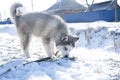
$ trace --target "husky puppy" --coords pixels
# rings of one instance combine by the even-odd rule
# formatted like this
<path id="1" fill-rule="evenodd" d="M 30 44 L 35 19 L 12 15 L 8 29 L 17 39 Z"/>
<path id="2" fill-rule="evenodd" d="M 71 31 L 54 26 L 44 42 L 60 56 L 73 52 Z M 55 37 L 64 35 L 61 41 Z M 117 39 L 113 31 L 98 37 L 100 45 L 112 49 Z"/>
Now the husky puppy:
<path id="1" fill-rule="evenodd" d="M 41 37 L 42 42 L 47 54 L 52 58 L 53 58 L 53 56 L 57 53 L 62 51 L 58 51 L 57 46 L 61 46 L 60 48 L 60 50 L 62 46 L 62 49 L 67 50 L 65 51 L 69 50 L 67 46 L 70 45 L 68 46 L 74 47 L 75 45 L 75 43 L 79 38 L 71 34 L 64 20 L 58 16 L 56 15 L 51 15 L 47 13 L 41 12 L 36 12 L 32 13 L 22 14 L 21 7 L 22 9 L 23 5 L 19 3 L 16 3 L 12 5 L 10 9 L 11 17 L 15 25 L 16 25 L 17 31 L 20 37 L 21 41 L 22 48 L 24 52 L 25 53 L 27 58 L 29 58 L 30 57 L 28 49 L 31 36 L 34 35 L 38 37 Z"/>

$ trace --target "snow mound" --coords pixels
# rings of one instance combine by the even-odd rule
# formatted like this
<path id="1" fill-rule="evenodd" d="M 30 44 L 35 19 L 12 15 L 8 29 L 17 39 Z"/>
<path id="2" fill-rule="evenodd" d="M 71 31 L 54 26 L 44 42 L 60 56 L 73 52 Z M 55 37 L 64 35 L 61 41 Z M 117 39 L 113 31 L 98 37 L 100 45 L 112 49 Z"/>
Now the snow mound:
<path id="1" fill-rule="evenodd" d="M 70 52 L 70 56 L 73 57 L 73 56 L 77 59 L 74 61 L 67 59 L 60 59 L 56 61 L 51 61 L 35 62 L 24 65 L 25 62 L 23 53 L 21 49 L 18 37 L 16 36 L 15 27 L 10 27 L 15 25 L 3 25 L 0 29 L 0 80 L 120 80 L 120 53 L 119 55 L 120 49 L 120 41 L 119 43 L 120 37 L 120 32 L 119 27 L 120 29 L 120 23 L 112 23 L 100 21 L 99 22 L 87 23 L 72 23 L 68 24 L 72 33 L 77 35 L 81 38 L 76 42 L 76 48 L 75 48 Z M 40 59 L 43 57 L 46 57 L 46 54 L 42 54 L 45 52 L 42 48 L 40 40 L 38 38 L 34 38 L 30 47 L 31 54 L 33 60 Z"/>

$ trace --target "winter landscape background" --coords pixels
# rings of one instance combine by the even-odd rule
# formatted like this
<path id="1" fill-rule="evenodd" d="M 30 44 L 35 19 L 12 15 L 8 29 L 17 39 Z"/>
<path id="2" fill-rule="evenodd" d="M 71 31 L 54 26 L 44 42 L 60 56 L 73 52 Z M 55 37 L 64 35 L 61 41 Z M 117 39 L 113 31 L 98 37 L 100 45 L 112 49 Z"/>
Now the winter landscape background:
<path id="1" fill-rule="evenodd" d="M 116 23 L 114 22 L 96 21 L 98 22 L 84 23 L 68 23 L 68 25 L 72 33 L 80 37 L 80 39 L 76 42 L 76 46 L 70 53 L 70 55 L 76 57 L 76 60 L 74 61 L 67 59 L 60 59 L 56 61 L 51 61 L 35 62 L 24 65 L 25 61 L 23 52 L 22 51 L 20 46 L 19 39 L 16 32 L 15 27 L 12 23 L 12 25 L 0 25 L 0 80 L 120 80 L 120 22 Z M 44 51 L 41 45 L 40 39 L 35 37 L 33 37 L 31 46 L 30 47 L 30 52 L 32 56 L 31 60 L 41 59 L 42 58 L 47 56 Z"/>

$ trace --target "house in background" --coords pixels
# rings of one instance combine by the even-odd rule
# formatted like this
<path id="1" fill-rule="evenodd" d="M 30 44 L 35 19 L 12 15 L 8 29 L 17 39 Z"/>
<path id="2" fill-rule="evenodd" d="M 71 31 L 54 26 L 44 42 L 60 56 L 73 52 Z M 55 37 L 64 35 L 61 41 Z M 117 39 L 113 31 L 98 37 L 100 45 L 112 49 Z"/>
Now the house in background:
<path id="1" fill-rule="evenodd" d="M 74 0 L 57 0 L 57 2 L 52 6 L 48 9 L 46 11 L 52 14 L 56 14 L 62 16 L 65 21 L 70 23 L 81 22 L 87 22 L 100 21 L 100 20 L 112 22 L 115 21 L 115 0 L 111 0 L 104 2 L 100 3 L 96 3 L 92 5 L 88 8 L 78 3 Z M 118 13 L 120 13 L 120 7 L 119 7 L 117 3 L 118 12 L 117 10 L 117 15 L 118 21 L 120 21 L 120 14 L 119 15 Z"/>

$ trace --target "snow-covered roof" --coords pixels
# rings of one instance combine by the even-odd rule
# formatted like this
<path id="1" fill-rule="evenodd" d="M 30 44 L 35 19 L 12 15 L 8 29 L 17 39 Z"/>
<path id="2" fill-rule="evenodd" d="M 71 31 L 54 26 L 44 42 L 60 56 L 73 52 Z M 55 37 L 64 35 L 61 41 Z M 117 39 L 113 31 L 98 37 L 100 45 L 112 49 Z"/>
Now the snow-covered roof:
<path id="1" fill-rule="evenodd" d="M 114 9 L 114 5 L 115 1 L 113 0 L 109 1 L 107 1 L 99 3 L 94 3 L 96 4 L 91 5 L 91 11 L 106 10 L 109 10 Z M 118 7 L 120 6 L 118 5 L 117 5 Z"/>
<path id="2" fill-rule="evenodd" d="M 87 8 L 82 5 L 78 3 L 74 0 L 57 0 L 57 1 L 54 5 L 49 8 L 48 9 L 48 10 L 59 9 L 72 9 L 81 10 L 85 10 Z"/>
<path id="3" fill-rule="evenodd" d="M 47 11 L 51 12 L 49 11 L 53 12 L 58 13 L 71 13 L 75 12 L 73 13 L 80 12 L 84 12 L 87 8 L 84 6 L 78 3 L 74 0 L 57 0 L 57 1 L 54 5 L 47 9 Z"/>

